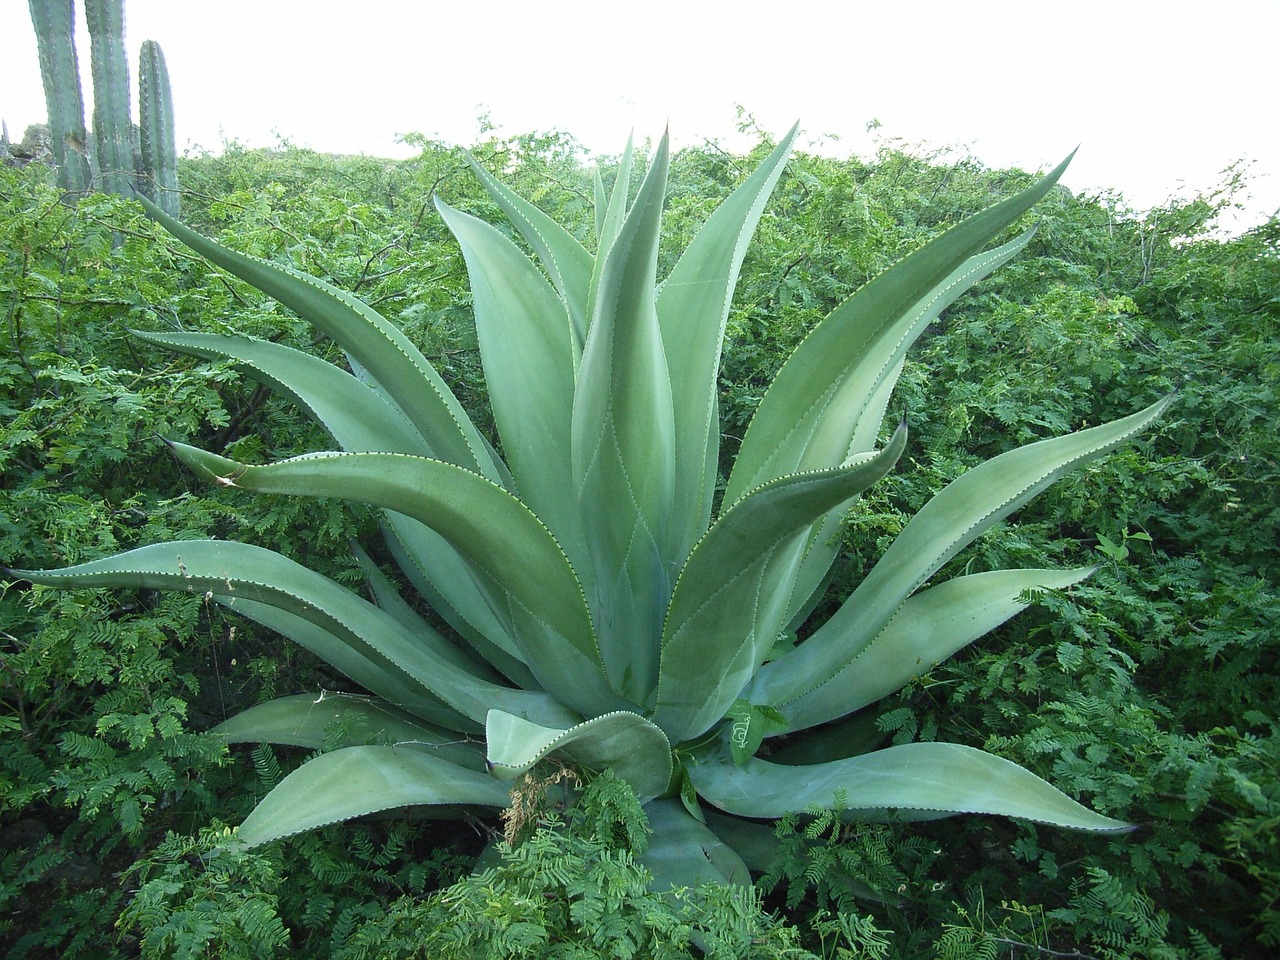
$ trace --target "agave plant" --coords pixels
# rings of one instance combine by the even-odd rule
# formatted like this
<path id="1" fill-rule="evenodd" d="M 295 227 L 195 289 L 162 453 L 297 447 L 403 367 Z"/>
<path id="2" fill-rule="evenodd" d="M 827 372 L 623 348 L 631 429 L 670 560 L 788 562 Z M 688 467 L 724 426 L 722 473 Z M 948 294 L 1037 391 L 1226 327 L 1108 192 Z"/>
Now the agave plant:
<path id="1" fill-rule="evenodd" d="M 610 192 L 596 179 L 595 253 L 472 161 L 475 173 L 533 251 L 529 256 L 495 227 L 437 201 L 465 256 L 500 452 L 478 431 L 432 365 L 401 332 L 354 296 L 286 267 L 245 256 L 201 236 L 149 205 L 149 212 L 182 242 L 301 315 L 346 351 L 352 372 L 275 343 L 200 333 L 143 333 L 144 341 L 232 363 L 297 403 L 328 430 L 339 450 L 253 466 L 174 442 L 175 455 L 210 482 L 260 493 L 332 497 L 378 506 L 389 554 L 451 630 L 430 626 L 362 553 L 374 603 L 270 550 L 232 541 L 163 542 L 62 570 L 18 573 L 41 584 L 197 590 L 312 650 L 369 693 L 312 692 L 255 706 L 216 728 L 226 739 L 325 748 L 281 781 L 237 830 L 250 846 L 348 818 L 404 806 L 508 805 L 510 782 L 546 759 L 622 776 L 646 804 L 654 834 L 647 863 L 664 882 L 745 878 L 772 817 L 838 802 L 850 817 L 928 819 L 962 813 L 1002 814 L 1088 831 L 1123 831 L 1128 825 L 1092 811 L 1017 764 L 966 745 L 926 742 L 871 749 L 846 720 L 1017 613 L 1025 591 L 1068 587 L 1092 568 L 992 571 L 925 585 L 960 549 L 1072 468 L 1114 448 L 1153 422 L 1168 399 L 1121 420 L 1010 451 L 963 474 L 920 510 L 840 608 L 796 645 L 776 643 L 815 608 L 838 552 L 838 526 L 851 501 L 893 467 L 907 443 L 904 425 L 881 437 L 888 401 L 910 343 L 962 292 L 1025 247 L 1031 232 L 984 251 L 1053 186 L 1067 161 L 1030 188 L 959 224 L 859 290 L 810 331 L 762 398 L 719 497 L 717 373 L 730 302 L 747 243 L 784 168 L 794 129 L 708 219 L 662 283 L 655 273 L 669 154 L 664 137 L 630 202 L 633 155 L 628 146 Z"/>

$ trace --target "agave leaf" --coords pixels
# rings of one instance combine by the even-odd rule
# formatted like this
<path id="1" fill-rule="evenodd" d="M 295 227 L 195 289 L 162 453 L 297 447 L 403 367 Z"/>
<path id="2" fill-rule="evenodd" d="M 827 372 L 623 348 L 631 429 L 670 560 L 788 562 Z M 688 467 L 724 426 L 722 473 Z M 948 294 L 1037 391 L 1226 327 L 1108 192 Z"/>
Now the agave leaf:
<path id="1" fill-rule="evenodd" d="M 134 333 L 143 340 L 195 356 L 233 361 L 253 377 L 297 403 L 323 425 L 342 449 L 355 452 L 384 451 L 435 457 L 431 446 L 405 418 L 401 411 L 361 380 L 320 359 L 271 342 L 210 334 Z M 460 634 L 488 654 L 496 643 L 500 651 L 507 676 L 528 674 L 513 665 L 518 658 L 515 645 L 492 614 L 472 575 L 452 546 L 428 527 L 401 515 L 390 514 L 386 520 L 403 553 L 407 571 L 416 575 L 414 585 L 433 600 L 433 605 Z"/>
<path id="2" fill-rule="evenodd" d="M 788 704 L 785 713 L 789 731 L 803 729 L 841 717 L 889 695 L 1026 608 L 1018 596 L 1027 590 L 1066 588 L 1092 574 L 1096 566 L 1064 570 L 1032 569 L 994 571 L 955 578 L 910 596 L 884 628 L 836 678 Z"/>
<path id="3" fill-rule="evenodd" d="M 708 527 L 716 479 L 719 433 L 717 401 L 717 377 L 726 322 L 743 258 L 767 201 L 779 179 L 798 130 L 794 126 L 765 160 L 715 211 L 692 240 L 661 287 L 656 304 L 669 369 L 675 422 L 675 536 L 687 538 L 673 543 L 673 561 L 682 563 L 696 537 Z"/>
<path id="4" fill-rule="evenodd" d="M 673 573 L 668 548 L 673 493 L 674 441 L 670 385 L 655 307 L 654 289 L 660 221 L 668 160 L 667 140 L 664 136 L 632 210 L 605 255 L 581 365 L 572 414 L 572 466 L 576 498 L 592 569 L 584 578 L 607 673 L 614 688 L 635 704 L 649 697 L 657 680 L 657 645 Z"/>
<path id="5" fill-rule="evenodd" d="M 457 551 L 442 537 L 425 525 L 399 514 L 387 511 L 382 534 L 395 563 L 434 611 L 441 615 L 481 658 L 518 685 L 527 689 L 538 689 L 539 685 L 523 661 L 517 645 L 490 606 L 471 571 L 459 556 L 457 565 L 431 562 L 431 547 L 436 546 L 456 556 Z"/>
<path id="6" fill-rule="evenodd" d="M 468 153 L 466 158 L 486 189 L 535 252 L 568 310 L 576 343 L 575 364 L 584 343 L 587 321 L 587 305 L 593 268 L 593 258 L 575 237 L 535 206 L 520 197 L 491 175 Z"/>
<path id="7" fill-rule="evenodd" d="M 313 758 L 284 778 L 254 809 L 237 831 L 239 839 L 250 847 L 335 822 L 401 806 L 451 804 L 471 804 L 503 808 L 510 802 L 506 788 L 489 776 L 439 758 L 430 745 L 403 744 L 391 746 L 356 746 L 343 748 Z"/>
<path id="8" fill-rule="evenodd" d="M 474 718 L 468 718 L 425 689 L 422 683 L 400 667 L 386 663 L 384 657 L 366 654 L 364 642 L 350 636 L 340 625 L 318 622 L 316 615 L 304 616 L 271 604 L 239 595 L 220 596 L 214 593 L 213 599 L 234 612 L 274 631 L 312 652 L 382 700 L 398 707 L 427 722 L 451 729 L 475 732 L 480 726 Z M 489 680 L 488 676 L 479 673 L 482 679 Z M 461 669 L 473 670 L 468 664 Z"/>
<path id="9" fill-rule="evenodd" d="M 786 712 L 786 704 L 832 680 L 873 640 L 909 595 L 962 548 L 1074 468 L 1115 448 L 1147 427 L 1171 402 L 1172 394 L 1141 411 L 1117 421 L 1011 450 L 970 470 L 949 484 L 918 512 L 835 615 L 794 650 L 761 668 L 754 681 L 750 701 L 768 703 Z"/>
<path id="10" fill-rule="evenodd" d="M 976 281 L 1024 247 L 1030 233 L 989 253 L 979 254 L 981 248 L 1024 213 L 1051 188 L 1071 158 L 1028 189 L 962 222 L 865 285 L 816 326 L 786 361 L 766 393 L 750 423 L 730 477 L 726 497 L 730 500 L 772 477 L 808 469 L 821 469 L 841 462 L 850 452 L 854 436 L 861 424 L 877 430 L 868 414 L 869 398 L 883 395 L 883 380 L 895 371 L 908 346 L 933 317 Z"/>
<path id="11" fill-rule="evenodd" d="M 931 819 L 963 813 L 997 814 L 1086 831 L 1117 832 L 1133 829 L 1131 825 L 1091 811 L 1016 763 L 971 747 L 947 743 L 909 743 L 846 759 L 804 766 L 781 765 L 754 758 L 739 766 L 730 761 L 728 745 L 721 738 L 693 751 L 689 774 L 702 797 L 715 806 L 733 815 L 769 819 L 812 806 L 827 808 L 837 806 L 838 793 L 848 814 L 859 819 Z"/>
<path id="12" fill-rule="evenodd" d="M 597 221 L 597 249 L 588 304 L 588 324 L 594 311 L 594 300 L 599 271 L 607 253 L 616 239 L 626 217 L 634 155 L 633 136 L 629 135 L 617 169 L 613 186 L 605 201 L 606 191 L 597 166 L 595 182 Z"/>
<path id="13" fill-rule="evenodd" d="M 547 453 L 569 450 L 576 373 L 581 346 L 563 301 L 527 256 L 491 225 L 453 209 L 437 199 L 436 205 L 461 246 L 467 264 L 484 371 L 496 425 L 522 500 L 548 525 L 571 558 L 578 560 L 582 554 L 579 515 L 567 491 L 573 488 L 570 458 Z"/>
<path id="14" fill-rule="evenodd" d="M 130 331 L 139 339 L 193 356 L 233 362 L 250 376 L 291 400 L 325 428 L 343 450 L 397 452 L 439 458 L 440 452 L 410 423 L 401 410 L 351 374 L 319 358 L 270 341 L 214 334 Z"/>
<path id="15" fill-rule="evenodd" d="M 853 336 L 847 342 L 862 353 L 851 353 L 848 366 L 795 425 L 795 431 L 773 451 L 772 457 L 760 464 L 758 476 L 767 476 L 786 465 L 791 457 L 810 468 L 821 468 L 855 452 L 870 449 L 879 430 L 893 389 L 902 371 L 906 351 L 925 328 L 964 291 L 1022 250 L 1034 231 L 1026 231 L 1021 237 L 989 252 L 972 256 L 932 291 L 905 308 L 895 323 L 881 328 L 863 345 Z M 796 583 L 789 620 L 797 617 L 813 602 L 841 549 L 837 526 L 844 509 L 838 507 L 814 524 Z M 856 294 L 827 318 L 834 323 L 856 318 Z M 747 474 L 736 467 L 726 495 L 733 495 L 739 489 L 735 482 Z M 791 359 L 802 357 L 803 343 Z"/>
<path id="16" fill-rule="evenodd" d="M 888 446 L 877 455 L 865 455 L 850 465 L 826 471 L 781 478 L 749 494 L 722 515 L 693 550 L 675 588 L 662 638 L 660 672 L 654 719 L 675 743 L 696 737 L 720 720 L 768 653 L 785 622 L 793 575 L 804 549 L 809 524 L 836 504 L 846 502 L 883 477 L 893 467 L 905 446 L 907 430 L 900 428 Z"/>
<path id="17" fill-rule="evenodd" d="M 492 710 L 485 719 L 489 770 L 500 779 L 510 780 L 527 771 L 544 758 L 553 754 L 590 770 L 601 771 L 608 768 L 633 787 L 642 803 L 666 792 L 672 773 L 671 745 L 658 726 L 634 713 L 622 711 L 601 715 L 566 729 L 541 726 L 499 710 Z"/>
<path id="18" fill-rule="evenodd" d="M 574 713 L 546 694 L 507 688 L 475 675 L 464 659 L 441 638 L 438 644 L 424 642 L 424 633 L 410 634 L 393 617 L 325 577 L 271 551 L 238 542 L 193 540 L 155 544 L 100 560 L 52 571 L 17 571 L 34 582 L 70 588 L 103 586 L 177 590 L 204 593 L 269 626 L 307 624 L 312 628 L 305 639 L 326 644 L 320 654 L 383 697 L 397 702 L 374 685 L 380 676 L 364 669 L 370 663 L 421 690 L 419 696 L 432 695 L 473 722 L 481 722 L 488 709 L 495 706 L 547 723 L 577 722 Z M 349 456 L 389 456 L 357 453 Z"/>
<path id="19" fill-rule="evenodd" d="M 599 166 L 593 170 L 594 209 L 595 231 L 595 237 L 597 241 L 597 248 L 604 233 L 604 226 L 608 201 Z"/>
<path id="20" fill-rule="evenodd" d="M 811 527 L 808 544 L 798 572 L 787 619 L 792 628 L 798 628 L 822 601 L 834 574 L 833 567 L 842 547 L 841 521 L 847 510 L 847 505 L 841 505 L 830 511 Z M 900 376 L 903 365 L 901 361 L 884 380 L 879 389 L 868 395 L 863 414 L 853 428 L 849 449 L 854 452 L 873 449 L 893 389 Z"/>
<path id="21" fill-rule="evenodd" d="M 484 771 L 484 755 L 479 743 L 465 739 L 456 732 L 434 727 L 377 699 L 352 694 L 321 691 L 318 695 L 308 694 L 283 697 L 254 706 L 221 723 L 210 732 L 231 742 L 262 742 L 318 749 L 362 745 L 386 745 L 409 742 L 422 746 L 432 746 L 434 755 L 469 769 Z"/>
<path id="22" fill-rule="evenodd" d="M 562 703 L 590 716 L 628 705 L 609 689 L 595 644 L 590 614 L 571 565 L 550 533 L 520 501 L 499 486 L 467 470 L 445 462 L 392 454 L 319 454 L 253 468 L 182 444 L 173 444 L 177 456 L 206 478 L 255 492 L 334 497 L 369 504 L 402 513 L 432 527 L 462 554 L 488 593 L 491 605 L 519 645 L 524 659 L 543 688 Z"/>
<path id="23" fill-rule="evenodd" d="M 660 892 L 666 888 L 694 888 L 706 882 L 745 885 L 750 884 L 750 874 L 742 858 L 713 831 L 690 814 L 678 800 L 666 799 L 651 801 L 644 807 L 652 833 L 648 848 L 638 860 L 653 874 L 655 890 Z"/>
<path id="24" fill-rule="evenodd" d="M 441 458 L 471 469 L 501 483 L 502 475 L 482 438 L 438 373 L 401 331 L 353 295 L 301 272 L 234 251 L 193 231 L 145 199 L 138 197 L 150 216 L 181 241 L 216 264 L 282 303 L 342 346 L 385 391 Z"/>

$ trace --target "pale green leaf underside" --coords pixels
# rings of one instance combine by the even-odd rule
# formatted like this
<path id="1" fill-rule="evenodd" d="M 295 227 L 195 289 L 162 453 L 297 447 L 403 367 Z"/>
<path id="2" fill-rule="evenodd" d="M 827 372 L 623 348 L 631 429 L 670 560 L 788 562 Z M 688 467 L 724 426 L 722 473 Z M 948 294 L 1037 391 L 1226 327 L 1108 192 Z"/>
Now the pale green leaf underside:
<path id="1" fill-rule="evenodd" d="M 591 770 L 601 771 L 608 768 L 632 786 L 643 803 L 665 792 L 672 774 L 671 746 L 668 740 L 657 726 L 635 713 L 617 712 L 601 715 L 567 729 L 542 726 L 494 709 L 485 719 L 489 766 L 494 775 L 505 780 L 514 779 L 548 756 L 558 757 Z"/>
<path id="2" fill-rule="evenodd" d="M 944 743 L 910 743 L 827 763 L 799 766 L 774 764 L 754 757 L 738 767 L 729 760 L 727 747 L 720 741 L 695 751 L 696 761 L 688 771 L 701 796 L 727 813 L 754 818 L 772 818 L 812 806 L 827 808 L 837 806 L 837 792 L 844 797 L 843 808 L 860 819 L 929 819 L 956 814 L 996 814 L 1086 831 L 1117 832 L 1132 829 L 1130 825 L 1089 810 L 1042 779 L 1009 760 L 967 746 Z"/>
<path id="3" fill-rule="evenodd" d="M 489 775 L 465 768 L 436 756 L 432 747 L 409 744 L 393 746 L 352 746 L 315 757 L 287 776 L 255 808 L 238 830 L 238 838 L 250 847 L 324 825 L 402 806 L 455 804 L 506 807 L 509 802 L 508 790 Z"/>

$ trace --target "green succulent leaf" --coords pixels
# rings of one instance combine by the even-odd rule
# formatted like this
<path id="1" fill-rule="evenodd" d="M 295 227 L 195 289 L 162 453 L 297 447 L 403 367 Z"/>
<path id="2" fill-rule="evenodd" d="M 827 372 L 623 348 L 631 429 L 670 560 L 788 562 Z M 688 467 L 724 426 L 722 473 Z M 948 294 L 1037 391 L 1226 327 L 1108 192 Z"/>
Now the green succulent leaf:
<path id="1" fill-rule="evenodd" d="M 506 807 L 510 800 L 506 789 L 491 777 L 440 758 L 431 745 L 403 744 L 391 746 L 351 746 L 312 758 L 287 776 L 258 804 L 237 831 L 238 839 L 250 847 L 343 820 L 404 806 L 449 804 Z"/>
<path id="2" fill-rule="evenodd" d="M 441 453 L 412 425 L 401 410 L 355 376 L 319 358 L 270 341 L 215 334 L 131 331 L 140 340 L 206 359 L 227 361 L 292 401 L 324 427 L 342 449 L 350 451 L 376 451 L 406 453 L 435 458 Z"/>
<path id="3" fill-rule="evenodd" d="M 655 308 L 654 291 L 660 221 L 668 162 L 667 141 L 664 137 L 631 211 L 603 256 L 572 412 L 572 455 L 573 487 L 592 568 L 583 576 L 609 681 L 627 699 L 639 704 L 650 698 L 657 679 L 657 647 L 672 576 L 669 549 L 674 463 L 674 432 L 670 381 Z"/>
<path id="4" fill-rule="evenodd" d="M 787 730 L 801 730 L 848 714 L 889 695 L 1020 612 L 1027 605 L 1018 598 L 1027 590 L 1061 589 L 1081 581 L 1096 571 L 1096 566 L 1063 570 L 1031 569 L 995 571 L 958 577 L 910 596 L 883 629 L 836 679 L 787 704 Z"/>
<path id="5" fill-rule="evenodd" d="M 1086 831 L 1121 832 L 1133 826 L 1091 811 L 1016 763 L 971 747 L 946 743 L 909 743 L 846 759 L 811 765 L 779 765 L 753 757 L 740 765 L 734 764 L 728 747 L 722 738 L 695 750 L 689 773 L 702 797 L 717 808 L 734 815 L 755 818 L 771 818 L 810 807 L 832 808 L 841 797 L 847 814 L 860 819 L 932 819 L 958 814 L 996 814 Z"/>
<path id="6" fill-rule="evenodd" d="M 401 455 L 371 453 L 310 455 L 263 466 L 248 466 L 186 445 L 173 444 L 177 456 L 208 479 L 255 492 L 332 497 L 366 503 L 403 514 L 432 527 L 466 559 L 542 687 L 579 713 L 590 715 L 627 706 L 606 684 L 594 639 L 591 618 L 573 569 L 552 535 L 518 499 L 487 479 L 449 463 Z"/>
<path id="7" fill-rule="evenodd" d="M 761 668 L 748 695 L 752 702 L 769 702 L 792 716 L 792 702 L 831 682 L 850 666 L 890 620 L 907 597 L 967 544 L 1074 468 L 1112 450 L 1150 425 L 1172 401 L 1172 394 L 1141 411 L 1117 421 L 1014 449 L 971 469 L 944 488 L 915 515 L 837 613 L 793 651 Z"/>
<path id="8" fill-rule="evenodd" d="M 885 449 L 876 455 L 863 455 L 837 469 L 780 478 L 749 494 L 727 511 L 696 546 L 676 585 L 663 633 L 659 681 L 654 719 L 676 743 L 696 737 L 718 722 L 771 650 L 785 622 L 794 574 L 805 547 L 809 525 L 837 504 L 844 503 L 883 477 L 893 467 L 905 446 L 907 430 L 900 428 Z"/>
<path id="9" fill-rule="evenodd" d="M 794 126 L 763 162 L 714 212 L 694 237 L 662 285 L 655 305 L 668 364 L 675 421 L 675 468 L 673 560 L 679 565 L 692 547 L 692 541 L 709 523 L 716 479 L 719 439 L 717 380 L 724 333 L 741 264 L 766 203 L 780 177 L 798 131 Z"/>
<path id="10" fill-rule="evenodd" d="M 191 355 L 234 362 L 248 374 L 294 402 L 320 422 L 343 450 L 354 452 L 395 452 L 434 457 L 436 450 L 381 393 L 330 363 L 281 345 L 247 338 L 206 334 L 134 332 L 138 338 Z M 402 515 L 389 514 L 386 521 L 404 556 L 406 572 L 415 577 L 415 585 L 433 600 L 433 606 L 473 645 L 497 646 L 506 672 L 528 675 L 516 666 L 519 656 L 515 643 L 492 614 L 486 599 L 455 549 L 431 529 Z"/>
<path id="11" fill-rule="evenodd" d="M 499 483 L 504 478 L 491 452 L 439 374 L 404 334 L 356 297 L 329 284 L 295 270 L 234 251 L 203 236 L 168 215 L 146 199 L 138 198 L 149 214 L 170 233 L 214 263 L 282 303 L 338 343 L 385 391 L 441 458 L 476 471 Z"/>
<path id="12" fill-rule="evenodd" d="M 750 874 L 742 858 L 705 824 L 690 814 L 679 801 L 667 799 L 650 802 L 645 808 L 653 834 L 648 848 L 639 861 L 652 873 L 656 890 L 680 887 L 692 888 L 708 882 L 746 885 L 750 883 Z"/>
<path id="13" fill-rule="evenodd" d="M 872 399 L 887 401 L 885 381 L 899 370 L 902 356 L 916 337 L 939 312 L 974 283 L 1021 250 L 1030 239 L 1030 233 L 987 253 L 978 251 L 1023 214 L 1052 187 L 1070 158 L 1032 187 L 957 225 L 858 290 L 808 334 L 776 375 L 749 426 L 729 480 L 726 498 L 728 502 L 770 478 L 807 469 L 820 469 L 839 463 L 850 453 L 868 447 L 884 412 L 871 407 Z"/>
<path id="14" fill-rule="evenodd" d="M 630 784 L 643 803 L 666 792 L 672 775 L 671 745 L 659 727 L 637 714 L 623 711 L 601 715 L 566 729 L 542 726 L 494 709 L 485 720 L 489 770 L 500 779 L 509 780 L 527 771 L 544 758 L 553 755 L 590 770 L 612 769 L 615 775 Z"/>
<path id="15" fill-rule="evenodd" d="M 458 729 L 473 728 L 495 704 L 546 723 L 576 722 L 574 713 L 546 694 L 506 688 L 478 675 L 457 649 L 443 640 L 426 644 L 423 634 L 407 632 L 395 618 L 325 577 L 271 551 L 238 542 L 197 540 L 155 544 L 107 558 L 53 571 L 16 571 L 34 582 L 70 588 L 117 587 L 178 590 L 203 594 L 306 645 L 361 685 L 394 704 L 410 707 L 432 722 Z M 450 709 L 445 715 L 429 709 L 431 699 Z M 408 690 L 415 694 L 408 703 L 397 698 Z M 449 722 L 454 711 L 459 719 Z"/>
<path id="16" fill-rule="evenodd" d="M 462 247 L 469 274 L 478 336 L 493 414 L 503 442 L 503 449 L 523 501 L 553 530 L 571 557 L 578 559 L 582 554 L 579 513 L 567 493 L 573 482 L 570 458 L 546 455 L 549 450 L 569 450 L 575 387 L 581 344 L 564 302 L 529 258 L 496 229 L 437 200 L 435 204 Z"/>
<path id="17" fill-rule="evenodd" d="M 590 254 L 575 237 L 535 206 L 517 195 L 490 174 L 468 153 L 469 164 L 487 190 L 535 253 L 568 310 L 576 345 L 575 358 L 580 355 L 587 327 L 587 307 L 594 264 Z"/>
<path id="18" fill-rule="evenodd" d="M 463 738 L 456 732 L 435 727 L 378 699 L 351 694 L 322 691 L 318 693 L 283 697 L 254 706 L 219 724 L 210 732 L 231 742 L 261 742 L 310 748 L 314 750 L 361 745 L 385 745 L 407 743 L 432 747 L 435 755 L 469 769 L 484 771 L 484 756 L 480 743 Z"/>

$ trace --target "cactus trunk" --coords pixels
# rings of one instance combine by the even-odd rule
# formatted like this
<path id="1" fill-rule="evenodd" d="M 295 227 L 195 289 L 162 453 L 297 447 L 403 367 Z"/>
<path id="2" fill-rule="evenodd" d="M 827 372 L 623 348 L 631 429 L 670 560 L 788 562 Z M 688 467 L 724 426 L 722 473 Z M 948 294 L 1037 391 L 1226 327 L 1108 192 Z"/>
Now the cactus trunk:
<path id="1" fill-rule="evenodd" d="M 174 217 L 180 216 L 180 201 L 178 193 L 173 105 L 169 80 L 163 52 L 156 42 L 147 39 L 142 45 L 140 53 L 139 78 L 140 156 L 141 163 L 140 188 L 165 212 Z"/>
<path id="2" fill-rule="evenodd" d="M 94 114 L 95 162 L 105 191 L 126 195 L 130 194 L 135 167 L 130 106 L 128 63 L 124 40 L 124 0 L 87 0 L 85 10 L 91 42 L 91 64 L 94 93 Z"/>
<path id="3" fill-rule="evenodd" d="M 84 116 L 84 107 L 78 71 L 78 62 L 74 40 L 74 0 L 29 0 L 29 7 L 37 39 L 39 57 L 50 127 L 51 147 L 56 165 L 59 184 L 64 190 L 73 193 L 84 193 L 90 186 L 91 172 L 85 146 L 87 137 Z"/>

